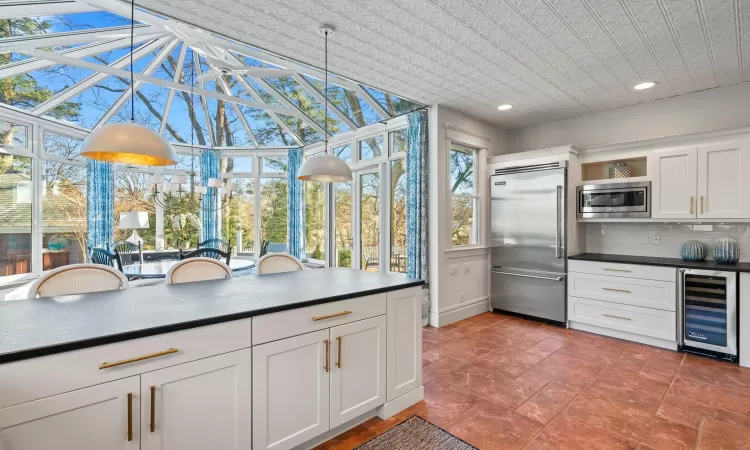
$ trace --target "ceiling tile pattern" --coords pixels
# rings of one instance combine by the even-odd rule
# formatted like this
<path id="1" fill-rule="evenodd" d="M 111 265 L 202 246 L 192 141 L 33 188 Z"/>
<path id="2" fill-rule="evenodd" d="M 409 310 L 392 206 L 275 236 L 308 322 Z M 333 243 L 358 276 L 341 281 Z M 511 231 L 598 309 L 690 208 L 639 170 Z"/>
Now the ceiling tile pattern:
<path id="1" fill-rule="evenodd" d="M 330 71 L 426 104 L 443 104 L 508 128 L 516 128 L 750 80 L 750 0 L 212 0 L 206 3 L 193 0 L 137 0 L 138 5 L 316 67 L 322 67 L 323 43 L 316 30 L 323 22 L 333 24 L 337 30 L 330 43 Z M 633 86 L 643 81 L 657 81 L 655 89 L 634 91 Z M 513 103 L 511 111 L 497 112 L 498 104 Z"/>

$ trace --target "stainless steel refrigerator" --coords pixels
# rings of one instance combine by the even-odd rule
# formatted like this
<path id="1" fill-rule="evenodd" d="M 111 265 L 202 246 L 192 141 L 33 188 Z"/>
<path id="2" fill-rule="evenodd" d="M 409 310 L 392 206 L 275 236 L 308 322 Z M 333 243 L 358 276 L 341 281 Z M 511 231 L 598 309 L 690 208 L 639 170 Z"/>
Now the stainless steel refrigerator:
<path id="1" fill-rule="evenodd" d="M 491 177 L 491 236 L 492 240 L 491 257 L 491 304 L 493 309 L 517 313 L 563 323 L 566 319 L 566 223 L 567 161 L 519 167 L 496 169 Z"/>

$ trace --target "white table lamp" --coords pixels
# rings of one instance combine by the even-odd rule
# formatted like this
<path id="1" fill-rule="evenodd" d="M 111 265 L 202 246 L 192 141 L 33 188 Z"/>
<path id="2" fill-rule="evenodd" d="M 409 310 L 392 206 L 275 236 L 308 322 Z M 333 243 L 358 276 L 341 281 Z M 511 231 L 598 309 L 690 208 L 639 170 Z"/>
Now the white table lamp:
<path id="1" fill-rule="evenodd" d="M 136 245 L 139 243 L 143 244 L 143 240 L 137 233 L 136 229 L 145 229 L 149 228 L 148 213 L 139 211 L 132 211 L 128 212 L 120 212 L 119 227 L 121 229 L 132 229 L 133 231 L 131 236 L 126 241 Z"/>

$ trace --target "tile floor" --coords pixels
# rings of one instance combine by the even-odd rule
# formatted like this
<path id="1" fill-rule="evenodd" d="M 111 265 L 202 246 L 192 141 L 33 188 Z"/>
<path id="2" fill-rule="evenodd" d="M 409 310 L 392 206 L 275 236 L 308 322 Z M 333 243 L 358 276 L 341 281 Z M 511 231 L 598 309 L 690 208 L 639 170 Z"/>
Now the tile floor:
<path id="1" fill-rule="evenodd" d="M 321 445 L 317 449 L 352 449 L 416 414 L 482 450 L 523 448 L 534 449 L 556 448 L 565 449 L 750 449 L 750 370 L 731 364 L 539 323 L 495 313 L 486 313 L 439 329 L 428 327 L 423 330 L 423 380 L 426 400 L 387 420 L 374 418 Z"/>

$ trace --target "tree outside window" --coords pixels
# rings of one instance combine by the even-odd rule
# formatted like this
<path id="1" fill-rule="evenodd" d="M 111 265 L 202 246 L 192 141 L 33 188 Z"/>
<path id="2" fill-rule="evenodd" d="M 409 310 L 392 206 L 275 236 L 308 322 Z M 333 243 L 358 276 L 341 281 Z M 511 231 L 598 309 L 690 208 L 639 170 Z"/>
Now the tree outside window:
<path id="1" fill-rule="evenodd" d="M 475 188 L 475 168 L 476 150 L 458 146 L 453 146 L 450 151 L 450 185 L 452 205 L 451 243 L 455 246 L 477 244 L 476 219 L 477 215 L 478 199 Z"/>

